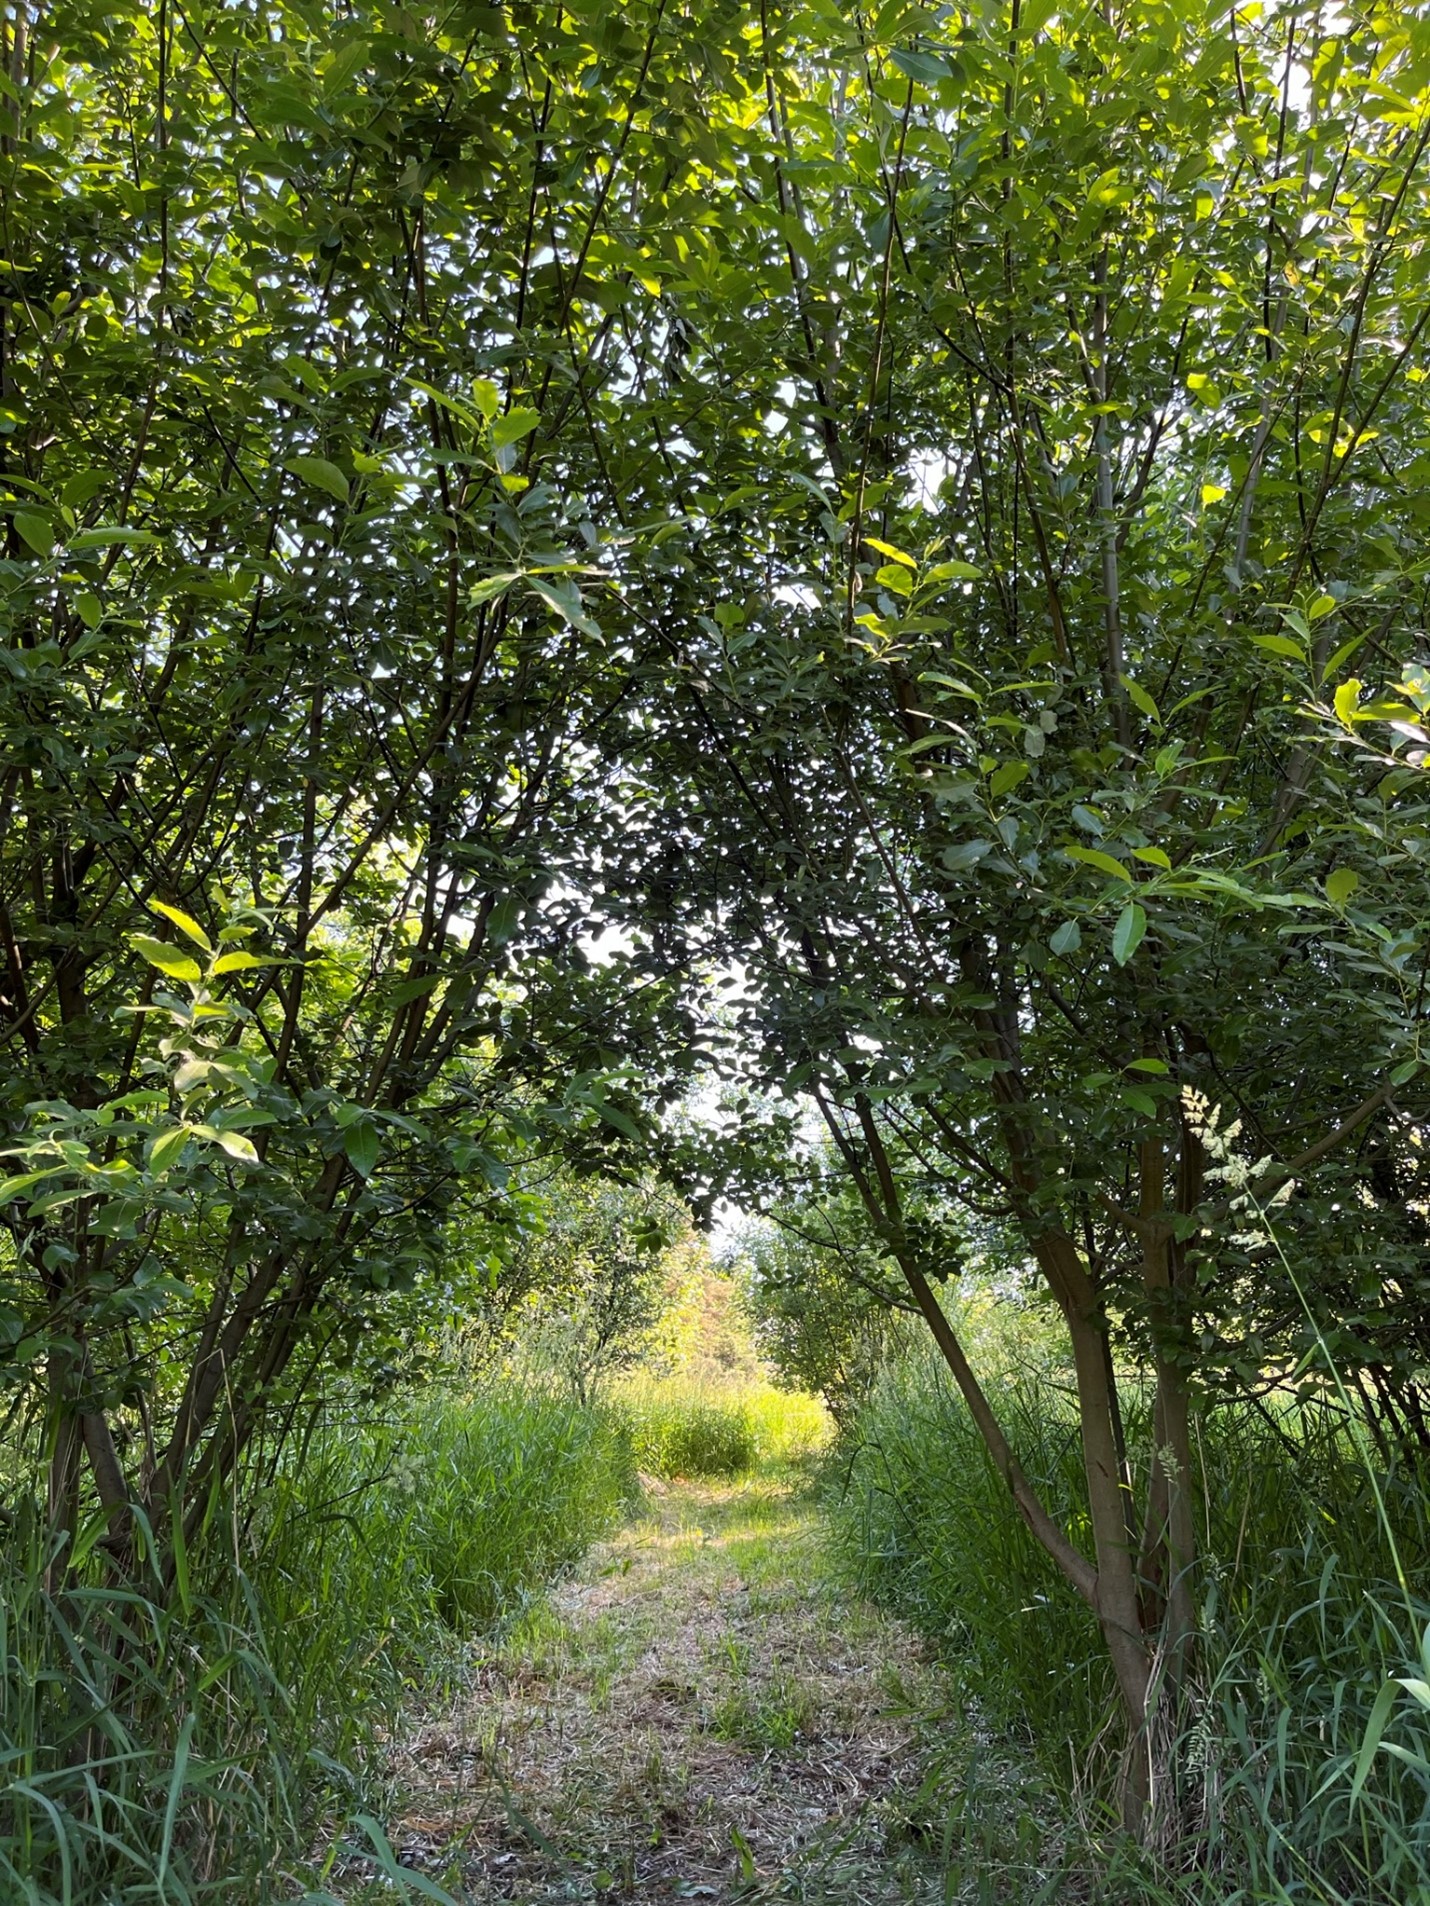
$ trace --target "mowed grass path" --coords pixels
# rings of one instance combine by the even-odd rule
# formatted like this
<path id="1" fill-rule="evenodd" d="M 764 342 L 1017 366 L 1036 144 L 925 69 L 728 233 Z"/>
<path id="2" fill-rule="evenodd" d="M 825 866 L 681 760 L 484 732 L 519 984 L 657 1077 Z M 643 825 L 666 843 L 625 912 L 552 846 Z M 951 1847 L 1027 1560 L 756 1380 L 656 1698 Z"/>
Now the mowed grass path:
<path id="1" fill-rule="evenodd" d="M 744 1901 L 923 1902 L 947 1897 L 918 1737 L 944 1700 L 938 1672 L 909 1631 L 839 1592 L 821 1555 L 819 1522 L 807 1499 L 788 1483 L 761 1479 L 737 1485 L 658 1484 L 640 1516 L 492 1652 L 475 1657 L 455 1700 L 418 1718 L 394 1748 L 392 1837 L 402 1859 L 473 1902 L 619 1899 Z"/>

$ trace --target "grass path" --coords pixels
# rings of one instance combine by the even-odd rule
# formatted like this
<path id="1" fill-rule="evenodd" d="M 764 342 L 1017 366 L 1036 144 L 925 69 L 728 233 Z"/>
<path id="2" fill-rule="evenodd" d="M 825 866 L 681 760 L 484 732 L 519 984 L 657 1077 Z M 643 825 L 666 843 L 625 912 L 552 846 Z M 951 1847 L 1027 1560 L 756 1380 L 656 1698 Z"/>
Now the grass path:
<path id="1" fill-rule="evenodd" d="M 737 1486 L 670 1485 L 492 1653 L 476 1657 L 455 1700 L 421 1716 L 394 1753 L 393 1841 L 404 1862 L 428 1873 L 474 1904 L 598 1899 L 839 1902 L 839 1906 L 944 1900 L 946 1895 L 930 1840 L 919 1736 L 942 1703 L 939 1675 L 907 1630 L 837 1592 L 819 1552 L 820 1530 L 811 1507 L 788 1485 L 764 1479 Z"/>

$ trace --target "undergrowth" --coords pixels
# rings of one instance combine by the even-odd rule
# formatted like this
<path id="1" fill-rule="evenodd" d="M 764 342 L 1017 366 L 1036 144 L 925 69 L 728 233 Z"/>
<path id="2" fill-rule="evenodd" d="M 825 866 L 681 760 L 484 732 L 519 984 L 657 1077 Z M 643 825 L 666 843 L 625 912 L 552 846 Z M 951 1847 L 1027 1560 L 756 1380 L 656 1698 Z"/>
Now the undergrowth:
<path id="1" fill-rule="evenodd" d="M 750 1473 L 758 1467 L 777 1467 L 805 1459 L 826 1446 L 832 1433 L 828 1414 L 814 1398 L 760 1382 L 722 1385 L 696 1382 L 679 1375 L 661 1379 L 633 1377 L 613 1392 L 611 1408 L 629 1442 L 638 1469 L 656 1478 L 727 1479 Z"/>
<path id="2" fill-rule="evenodd" d="M 1333 1399 L 1210 1410 L 1200 1422 L 1199 1462 L 1206 1506 L 1199 1594 L 1201 1640 L 1195 1686 L 1175 1758 L 1188 1844 L 1172 1866 L 1107 1890 L 1109 1832 L 1097 1800 L 1114 1742 L 1113 1690 L 1093 1618 L 1016 1517 L 973 1425 L 930 1354 L 914 1352 L 884 1374 L 825 1481 L 836 1551 L 858 1585 L 938 1638 L 972 1706 L 1013 1743 L 1052 1799 L 1042 1816 L 1044 1862 L 1067 1872 L 1067 1896 L 1339 1906 L 1424 1906 L 1430 1899 L 1430 1794 L 1423 1709 L 1405 1698 L 1392 1705 L 1385 1749 L 1368 1757 L 1364 1790 L 1353 1808 L 1352 1783 L 1375 1703 L 1389 1676 L 1424 1674 L 1415 1662 L 1430 1606 L 1402 1592 L 1365 1473 Z M 1073 1406 L 1047 1371 L 1036 1380 L 998 1379 L 997 1403 L 1023 1464 L 1062 1524 L 1076 1537 L 1084 1530 L 1084 1488 Z M 1421 1582 L 1430 1544 L 1422 1476 L 1388 1474 L 1381 1482 L 1401 1553 Z M 1129 1424 L 1135 1456 L 1146 1431 Z M 958 1833 L 978 1836 L 970 1818 Z"/>
<path id="3" fill-rule="evenodd" d="M 410 1681 L 439 1679 L 456 1637 L 507 1619 L 582 1554 L 628 1499 L 634 1480 L 628 1444 L 606 1419 L 544 1395 L 427 1394 L 386 1415 L 331 1411 L 270 1466 L 253 1465 L 238 1496 L 215 1505 L 172 1585 L 138 1577 L 116 1586 L 94 1525 L 64 1587 L 48 1591 L 39 1504 L 17 1491 L 7 1505 L 0 1580 L 0 1898 L 28 1906 L 191 1906 L 197 1902 L 321 1901 L 348 1842 L 363 1846 L 386 1875 L 372 1896 L 390 1899 L 405 1886 L 375 1828 L 374 1749 Z"/>

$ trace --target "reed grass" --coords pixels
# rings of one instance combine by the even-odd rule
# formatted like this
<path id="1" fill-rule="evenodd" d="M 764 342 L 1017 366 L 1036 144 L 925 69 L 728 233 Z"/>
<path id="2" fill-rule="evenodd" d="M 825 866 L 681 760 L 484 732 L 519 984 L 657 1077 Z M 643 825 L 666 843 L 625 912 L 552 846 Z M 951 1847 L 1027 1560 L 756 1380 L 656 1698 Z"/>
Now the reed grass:
<path id="1" fill-rule="evenodd" d="M 678 1374 L 667 1378 L 633 1377 L 613 1390 L 610 1407 L 629 1444 L 638 1470 L 655 1478 L 730 1479 L 753 1472 L 758 1467 L 778 1467 L 800 1461 L 827 1446 L 833 1431 L 826 1411 L 816 1399 L 763 1382 L 723 1384 L 702 1383 Z"/>

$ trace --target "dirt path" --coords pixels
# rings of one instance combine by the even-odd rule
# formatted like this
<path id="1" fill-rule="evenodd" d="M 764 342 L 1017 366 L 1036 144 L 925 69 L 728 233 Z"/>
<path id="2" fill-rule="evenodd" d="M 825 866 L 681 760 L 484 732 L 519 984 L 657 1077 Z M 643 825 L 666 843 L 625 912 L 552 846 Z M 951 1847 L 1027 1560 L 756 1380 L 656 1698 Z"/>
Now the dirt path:
<path id="1" fill-rule="evenodd" d="M 474 1903 L 616 1899 L 839 1902 L 839 1906 L 945 1899 L 931 1834 L 914 1718 L 939 1711 L 940 1679 L 908 1632 L 832 1589 L 812 1510 L 787 1487 L 762 1481 L 736 1487 L 670 1486 L 496 1651 L 476 1660 L 460 1697 L 443 1712 L 426 1715 L 397 1755 L 392 1841 L 404 1863 L 425 1871 Z"/>

